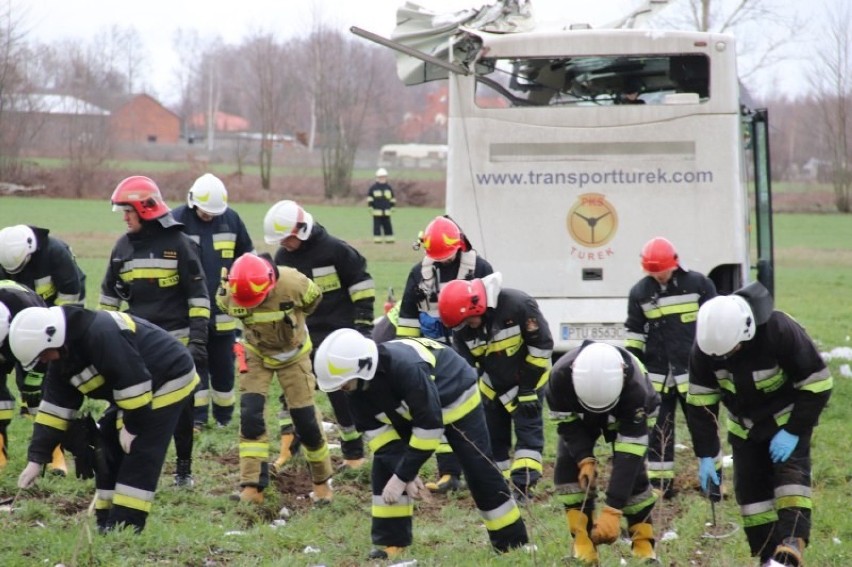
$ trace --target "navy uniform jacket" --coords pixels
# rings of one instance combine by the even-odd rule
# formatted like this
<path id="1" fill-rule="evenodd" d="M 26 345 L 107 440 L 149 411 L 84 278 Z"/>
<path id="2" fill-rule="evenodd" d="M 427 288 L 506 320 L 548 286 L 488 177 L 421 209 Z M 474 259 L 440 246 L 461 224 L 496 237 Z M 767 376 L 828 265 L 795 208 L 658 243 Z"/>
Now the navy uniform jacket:
<path id="1" fill-rule="evenodd" d="M 180 225 L 165 228 L 156 221 L 143 221 L 143 228 L 137 233 L 128 233 L 119 238 L 111 253 L 108 267 L 101 286 L 100 309 L 118 310 L 123 300 L 127 302 L 129 313 L 152 322 L 179 338 L 206 343 L 210 313 L 210 302 L 205 275 L 198 256 L 197 245 L 181 231 Z"/>
<path id="2" fill-rule="evenodd" d="M 42 401 L 36 418 L 29 450 L 29 460 L 39 463 L 50 462 L 53 450 L 61 440 L 71 420 L 76 418 L 85 397 L 109 401 L 123 411 L 124 425 L 130 433 L 139 433 L 154 416 L 155 408 L 180 402 L 190 395 L 198 381 L 190 352 L 176 339 L 160 328 L 144 320 L 123 313 L 88 310 L 77 306 L 65 306 L 66 333 L 64 358 L 50 363 L 44 380 Z"/>
<path id="3" fill-rule="evenodd" d="M 314 345 L 318 346 L 327 335 L 340 328 L 354 328 L 368 337 L 373 326 L 375 294 L 375 284 L 367 268 L 367 261 L 354 247 L 328 233 L 324 227 L 315 222 L 310 237 L 291 253 L 280 246 L 274 257 L 275 264 L 294 268 L 312 280 L 322 291 L 323 300 L 307 320 L 309 331 Z"/>
<path id="4" fill-rule="evenodd" d="M 399 478 L 407 482 L 413 480 L 422 466 L 438 446 L 446 424 L 453 423 L 480 405 L 480 398 L 476 384 L 476 373 L 454 350 L 432 340 L 419 338 L 396 340 L 378 345 L 378 364 L 375 376 L 371 381 L 358 380 L 357 390 L 347 393 L 356 426 L 364 435 L 372 452 L 403 450 L 404 454 L 395 472 Z"/>
<path id="5" fill-rule="evenodd" d="M 22 310 L 29 307 L 46 307 L 45 302 L 35 292 L 23 285 L 11 280 L 0 280 L 0 303 L 4 304 L 10 312 L 12 318 Z M 6 375 L 13 370 L 17 361 L 12 353 L 8 338 L 0 346 L 0 378 L 5 382 Z"/>
<path id="6" fill-rule="evenodd" d="M 760 442 L 768 440 L 782 427 L 793 435 L 801 435 L 814 427 L 831 394 L 833 379 L 817 348 L 801 326 L 789 316 L 779 311 L 772 311 L 766 322 L 757 325 L 754 338 L 742 343 L 738 351 L 724 360 L 703 353 L 696 344 L 691 351 L 689 393 L 687 397 L 687 416 L 696 456 L 701 457 L 716 457 L 719 453 L 718 423 L 716 417 L 720 400 L 728 410 L 727 428 L 729 440 L 732 444 L 744 439 Z M 760 322 L 759 311 L 755 309 L 756 319 Z"/>
<path id="7" fill-rule="evenodd" d="M 24 268 L 17 274 L 8 274 L 0 266 L 0 280 L 7 279 L 20 283 L 35 291 L 49 306 L 69 304 L 83 304 L 85 297 L 85 275 L 77 264 L 76 259 L 68 244 L 57 238 L 49 236 L 49 229 L 30 226 L 36 237 L 36 250 Z"/>
<path id="8" fill-rule="evenodd" d="M 628 315 L 625 325 L 627 333 L 626 348 L 643 362 L 650 373 L 668 375 L 669 371 L 675 376 L 687 374 L 689 355 L 694 338 L 697 313 L 701 305 L 717 295 L 714 283 L 703 274 L 677 267 L 664 290 L 652 276 L 645 276 L 631 288 L 628 301 Z"/>
<path id="9" fill-rule="evenodd" d="M 183 204 L 171 212 L 176 220 L 184 225 L 184 231 L 199 247 L 199 255 L 205 276 L 209 298 L 214 298 L 221 279 L 222 268 L 230 269 L 234 261 L 243 254 L 254 251 L 252 240 L 240 216 L 229 207 L 223 214 L 214 217 L 208 222 L 202 221 L 194 210 Z M 234 331 L 237 327 L 234 318 L 224 314 L 213 301 L 211 306 L 210 331 L 225 333 Z"/>
<path id="10" fill-rule="evenodd" d="M 367 202 L 368 206 L 373 209 L 373 216 L 389 216 L 396 203 L 393 190 L 388 183 L 384 183 L 374 182 L 368 190 Z"/>
<path id="11" fill-rule="evenodd" d="M 592 342 L 588 341 L 581 346 L 566 353 L 554 365 L 545 393 L 552 420 L 556 422 L 558 435 L 568 445 L 570 454 L 578 463 L 585 458 L 594 456 L 595 441 L 601 435 L 614 446 L 612 471 L 606 494 L 607 505 L 617 509 L 623 509 L 633 489 L 635 479 L 644 466 L 648 445 L 649 428 L 646 417 L 659 407 L 660 397 L 653 389 L 639 361 L 625 349 L 618 348 L 626 365 L 624 385 L 618 402 L 610 411 L 602 413 L 589 412 L 579 403 L 573 383 L 572 364 L 584 347 Z"/>

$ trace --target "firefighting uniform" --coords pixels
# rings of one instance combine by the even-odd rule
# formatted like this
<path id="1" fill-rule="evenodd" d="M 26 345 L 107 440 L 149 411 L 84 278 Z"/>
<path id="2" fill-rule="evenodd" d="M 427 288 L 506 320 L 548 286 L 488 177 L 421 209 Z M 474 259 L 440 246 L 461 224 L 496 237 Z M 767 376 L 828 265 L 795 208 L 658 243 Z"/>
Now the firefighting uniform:
<path id="1" fill-rule="evenodd" d="M 408 547 L 412 542 L 413 501 L 405 492 L 395 504 L 386 504 L 382 497 L 383 488 L 394 474 L 407 483 L 412 481 L 445 435 L 462 467 L 473 498 L 486 527 L 492 546 L 502 552 L 528 542 L 525 525 L 505 480 L 498 471 L 491 457 L 490 445 L 476 381 L 476 373 L 453 349 L 429 339 L 418 338 L 391 341 L 378 345 L 378 361 L 375 375 L 371 381 L 357 380 L 357 389 L 347 393 L 359 429 L 363 432 L 374 455 L 371 474 L 372 490 L 372 542 L 379 546 Z"/>
<path id="2" fill-rule="evenodd" d="M 329 448 L 321 424 L 321 416 L 314 404 L 315 379 L 310 359 L 312 344 L 306 325 L 306 316 L 313 312 L 323 297 L 320 288 L 311 280 L 292 267 L 277 267 L 278 278 L 275 286 L 257 307 L 248 309 L 234 303 L 227 288 L 217 293 L 217 299 L 223 311 L 241 319 L 244 327 L 248 372 L 239 375 L 240 409 L 240 486 L 254 486 L 262 491 L 269 483 L 269 443 L 265 420 L 265 406 L 272 377 L 277 376 L 291 414 L 296 433 L 300 437 L 314 484 L 322 484 L 332 476 Z"/>
<path id="3" fill-rule="evenodd" d="M 373 230 L 374 242 L 378 243 L 382 242 L 382 234 L 384 234 L 384 241 L 389 243 L 394 242 L 394 238 L 391 218 L 392 211 L 396 204 L 394 193 L 392 187 L 386 182 L 382 183 L 377 181 L 371 185 L 368 191 L 367 200 L 367 205 L 371 208 L 373 217 Z"/>
<path id="4" fill-rule="evenodd" d="M 448 345 L 452 344 L 451 331 L 441 323 L 438 312 L 438 294 L 445 284 L 456 279 L 470 280 L 483 277 L 494 272 L 490 263 L 471 249 L 467 251 L 459 251 L 453 260 L 448 262 L 437 262 L 426 256 L 410 270 L 403 295 L 399 303 L 398 315 L 396 321 L 397 338 L 427 337 Z M 460 476 L 461 466 L 453 456 L 447 441 L 443 440 L 436 453 L 439 476 L 447 475 Z"/>
<path id="5" fill-rule="evenodd" d="M 592 529 L 592 515 L 597 497 L 597 490 L 591 487 L 588 492 L 580 488 L 578 462 L 594 456 L 595 443 L 602 436 L 613 448 L 611 475 L 606 491 L 605 504 L 623 512 L 629 526 L 651 522 L 651 514 L 656 498 L 651 489 L 645 467 L 645 461 L 650 431 L 649 417 L 655 413 L 660 403 L 660 398 L 651 385 L 640 362 L 626 350 L 618 348 L 625 365 L 623 388 L 617 403 L 611 410 L 601 413 L 589 412 L 579 403 L 573 382 L 572 366 L 581 350 L 593 342 L 587 341 L 580 346 L 566 353 L 554 364 L 548 384 L 545 389 L 551 420 L 557 424 L 558 441 L 557 458 L 554 470 L 554 483 L 558 500 L 566 510 L 581 510 L 588 519 L 587 532 Z"/>
<path id="6" fill-rule="evenodd" d="M 30 226 L 36 237 L 36 249 L 23 269 L 15 274 L 9 274 L 0 266 L 0 280 L 11 280 L 27 287 L 32 290 L 42 298 L 47 306 L 74 304 L 83 305 L 85 298 L 85 275 L 79 267 L 69 245 L 60 239 L 49 235 L 49 229 Z M 27 372 L 19 365 L 16 365 L 16 383 L 22 396 L 21 410 L 34 417 L 40 400 L 40 389 L 45 369 L 42 365 Z"/>
<path id="7" fill-rule="evenodd" d="M 687 418 L 696 456 L 716 458 L 719 467 L 720 446 L 717 417 L 719 402 L 723 403 L 727 411 L 726 425 L 734 463 L 734 489 L 752 555 L 767 561 L 784 538 L 809 539 L 812 507 L 810 442 L 813 429 L 831 394 L 833 379 L 818 350 L 803 328 L 787 314 L 771 310 L 771 297 L 747 296 L 750 286 L 737 292 L 748 300 L 755 316 L 756 332 L 751 340 L 741 343 L 740 349 L 725 359 L 708 356 L 695 345 L 691 350 L 689 392 L 687 398 Z M 772 464 L 769 452 L 770 441 L 780 428 L 800 438 L 788 460 Z"/>
<path id="8" fill-rule="evenodd" d="M 307 318 L 309 332 L 313 346 L 312 359 L 316 349 L 329 334 L 340 328 L 354 328 L 369 338 L 373 325 L 375 294 L 375 284 L 367 268 L 367 261 L 354 247 L 328 233 L 324 227 L 315 222 L 308 240 L 302 242 L 298 249 L 289 251 L 282 247 L 277 250 L 274 259 L 276 265 L 292 267 L 313 280 L 322 291 L 322 300 L 313 312 Z M 341 439 L 341 449 L 344 459 L 356 460 L 364 457 L 363 441 L 354 424 L 345 394 L 340 391 L 328 393 L 338 426 Z M 285 408 L 282 413 L 281 434 L 293 433 L 286 428 L 289 411 Z"/>
<path id="9" fill-rule="evenodd" d="M 717 295 L 714 283 L 704 275 L 678 266 L 674 271 L 669 282 L 662 286 L 651 276 L 646 276 L 633 286 L 629 295 L 625 347 L 644 363 L 655 390 L 660 394 L 661 402 L 658 415 L 650 437 L 647 468 L 652 484 L 660 488 L 667 488 L 674 479 L 674 456 L 676 411 L 678 404 L 685 413 L 685 400 L 688 388 L 688 358 L 695 334 L 695 323 L 699 306 Z"/>
<path id="10" fill-rule="evenodd" d="M 182 225 L 175 222 L 170 214 L 165 227 L 160 220 L 142 221 L 141 231 L 126 234 L 119 238 L 111 252 L 108 266 L 101 287 L 99 309 L 111 311 L 119 310 L 123 301 L 127 303 L 127 312 L 156 324 L 183 343 L 198 342 L 206 345 L 211 306 L 203 268 L 199 259 L 197 245 L 181 231 Z M 190 399 L 175 431 L 175 445 L 177 461 L 188 467 L 192 459 L 193 441 L 193 400 Z"/>
<path id="11" fill-rule="evenodd" d="M 61 439 L 73 419 L 77 418 L 85 397 L 107 401 L 111 404 L 101 420 L 98 428 L 96 478 L 97 497 L 95 507 L 98 527 L 108 529 L 122 523 L 132 526 L 138 531 L 144 527 L 152 505 L 158 480 L 179 415 L 198 382 L 191 356 L 182 344 L 160 328 L 144 320 L 124 313 L 91 311 L 77 306 L 64 306 L 67 325 L 63 359 L 51 362 L 45 379 L 44 396 L 36 418 L 29 450 L 29 460 L 38 463 L 49 462 L 52 450 Z M 119 445 L 118 432 L 122 426 L 136 436 L 129 453 L 125 454 Z"/>
<path id="12" fill-rule="evenodd" d="M 234 318 L 224 313 L 212 301 L 207 344 L 208 362 L 197 368 L 201 381 L 194 397 L 194 420 L 196 424 L 207 424 L 211 402 L 214 421 L 224 425 L 231 421 L 235 402 L 234 383 L 234 346 L 237 324 Z M 221 276 L 222 268 L 230 269 L 235 259 L 254 250 L 253 243 L 243 222 L 237 212 L 229 208 L 222 214 L 214 217 L 208 222 L 201 219 L 193 208 L 183 205 L 171 212 L 176 220 L 184 224 L 184 231 L 199 247 L 199 255 L 205 275 L 209 298 L 214 298 Z"/>
<path id="13" fill-rule="evenodd" d="M 487 309 L 482 318 L 482 325 L 475 329 L 467 326 L 454 333 L 453 340 L 457 351 L 479 370 L 479 387 L 485 398 L 483 403 L 494 456 L 499 467 L 521 493 L 536 484 L 542 473 L 542 453 L 544 445 L 544 436 L 541 410 L 534 415 L 519 415 L 517 398 L 521 394 L 535 392 L 541 401 L 543 387 L 549 379 L 553 342 L 548 324 L 534 299 L 522 291 L 489 285 L 486 278 Z M 512 435 L 513 425 L 516 442 L 512 454 Z"/>
<path id="14" fill-rule="evenodd" d="M 6 377 L 14 368 L 17 376 L 24 376 L 24 382 L 18 384 L 18 392 L 25 392 L 29 390 L 30 394 L 22 393 L 22 397 L 29 396 L 29 401 L 24 401 L 25 406 L 32 409 L 34 415 L 41 400 L 41 386 L 47 365 L 39 362 L 31 372 L 24 371 L 14 356 L 7 337 L 0 346 L 0 461 L 5 466 L 8 450 L 7 428 L 14 414 L 15 400 L 7 385 Z M 4 278 L 0 283 L 0 301 L 9 311 L 12 318 L 23 309 L 30 307 L 46 307 L 45 301 L 29 288 L 21 284 Z M 34 377 L 28 379 L 30 375 Z"/>

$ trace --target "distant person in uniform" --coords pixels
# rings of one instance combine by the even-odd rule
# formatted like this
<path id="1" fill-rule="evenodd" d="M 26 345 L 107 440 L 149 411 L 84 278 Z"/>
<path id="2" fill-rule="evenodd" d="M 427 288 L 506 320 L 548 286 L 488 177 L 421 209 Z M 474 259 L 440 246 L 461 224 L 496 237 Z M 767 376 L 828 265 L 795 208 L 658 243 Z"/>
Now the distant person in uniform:
<path id="1" fill-rule="evenodd" d="M 380 242 L 392 243 L 395 241 L 391 219 L 391 215 L 396 202 L 392 187 L 387 183 L 388 171 L 384 168 L 379 168 L 376 172 L 376 182 L 372 184 L 368 191 L 367 205 L 372 209 L 373 221 L 373 235 L 375 244 Z"/>

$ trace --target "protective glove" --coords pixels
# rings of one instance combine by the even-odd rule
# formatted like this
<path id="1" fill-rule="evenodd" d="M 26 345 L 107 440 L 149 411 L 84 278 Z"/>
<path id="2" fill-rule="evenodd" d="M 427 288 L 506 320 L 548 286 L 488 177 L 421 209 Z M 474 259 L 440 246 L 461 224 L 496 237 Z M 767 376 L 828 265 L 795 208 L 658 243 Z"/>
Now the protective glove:
<path id="1" fill-rule="evenodd" d="M 426 488 L 421 478 L 418 475 L 414 480 L 406 484 L 405 490 L 408 495 L 413 499 L 417 499 L 418 500 L 430 494 Z"/>
<path id="2" fill-rule="evenodd" d="M 382 492 L 382 497 L 385 503 L 389 504 L 393 504 L 397 502 L 406 488 L 406 483 L 399 478 L 395 473 L 386 484 Z"/>
<path id="3" fill-rule="evenodd" d="M 41 401 L 41 394 L 44 372 L 38 372 L 30 371 L 25 374 L 22 383 L 18 386 L 23 404 L 28 408 L 33 409 L 37 409 Z"/>
<path id="4" fill-rule="evenodd" d="M 137 435 L 132 434 L 127 431 L 126 427 L 122 427 L 119 431 L 119 442 L 121 447 L 125 454 L 129 454 L 131 450 L 131 446 Z"/>
<path id="5" fill-rule="evenodd" d="M 43 467 L 43 465 L 30 460 L 19 476 L 17 484 L 18 488 L 28 488 L 34 483 L 37 477 L 41 475 Z"/>
<path id="6" fill-rule="evenodd" d="M 596 545 L 614 543 L 618 538 L 620 534 L 620 522 L 622 515 L 622 511 L 609 506 L 605 506 L 598 517 L 593 526 L 590 535 L 592 542 Z"/>
<path id="7" fill-rule="evenodd" d="M 208 359 L 208 355 L 206 345 L 204 342 L 196 340 L 190 340 L 187 346 L 195 364 L 196 368 L 202 367 L 206 367 Z"/>
<path id="8" fill-rule="evenodd" d="M 780 429 L 773 437 L 770 443 L 769 450 L 770 456 L 773 463 L 785 462 L 790 456 L 797 445 L 799 437 L 788 432 L 784 429 Z"/>
<path id="9" fill-rule="evenodd" d="M 720 479 L 716 467 L 714 459 L 711 457 L 701 457 L 699 463 L 699 478 L 702 491 L 708 494 L 712 487 L 708 486 L 711 479 L 714 485 L 720 485 Z"/>
<path id="10" fill-rule="evenodd" d="M 597 478 L 596 466 L 597 460 L 593 457 L 588 457 L 583 459 L 582 459 L 578 465 L 579 467 L 578 482 L 581 489 L 585 491 L 596 487 L 596 476 Z"/>
<path id="11" fill-rule="evenodd" d="M 516 399 L 517 404 L 516 411 L 517 415 L 530 418 L 535 417 L 541 413 L 542 406 L 537 394 L 535 391 L 520 391 Z"/>

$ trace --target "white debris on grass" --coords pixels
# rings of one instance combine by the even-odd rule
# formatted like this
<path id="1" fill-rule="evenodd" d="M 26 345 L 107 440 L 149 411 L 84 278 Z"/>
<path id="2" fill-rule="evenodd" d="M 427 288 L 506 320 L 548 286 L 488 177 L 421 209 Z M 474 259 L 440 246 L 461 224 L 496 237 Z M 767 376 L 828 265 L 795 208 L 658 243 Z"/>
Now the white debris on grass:
<path id="1" fill-rule="evenodd" d="M 278 514 L 279 518 L 286 519 L 290 518 L 291 514 L 291 511 L 285 506 L 280 509 Z"/>
<path id="2" fill-rule="evenodd" d="M 304 548 L 303 553 L 306 554 L 313 554 L 320 553 L 321 549 L 313 547 L 309 545 Z"/>
<path id="3" fill-rule="evenodd" d="M 686 445 L 679 443 L 675 443 L 674 447 L 676 451 L 685 451 L 692 450 L 687 446 Z"/>
<path id="4" fill-rule="evenodd" d="M 851 369 L 849 364 L 844 364 L 839 367 L 839 371 L 841 375 L 848 378 L 852 378 L 852 367 Z"/>
<path id="5" fill-rule="evenodd" d="M 224 533 L 225 536 L 240 536 L 245 535 L 245 532 L 241 531 L 229 531 Z"/>
<path id="6" fill-rule="evenodd" d="M 821 352 L 822 358 L 827 361 L 836 360 L 852 360 L 852 347 L 834 347 L 831 351 L 825 352 Z"/>
<path id="7" fill-rule="evenodd" d="M 411 559 L 413 560 L 408 560 L 390 565 L 389 567 L 413 567 L 418 564 L 416 559 Z"/>
<path id="8" fill-rule="evenodd" d="M 273 520 L 269 527 L 276 529 L 280 527 L 286 526 L 287 522 L 285 519 L 278 518 L 278 519 Z"/>
<path id="9" fill-rule="evenodd" d="M 732 455 L 723 455 L 722 460 L 722 464 L 723 468 L 731 468 L 733 465 L 733 459 Z"/>
<path id="10" fill-rule="evenodd" d="M 322 422 L 323 430 L 326 433 L 330 433 L 336 430 L 336 425 L 333 423 L 325 421 Z"/>
<path id="11" fill-rule="evenodd" d="M 840 539 L 836 537 L 834 537 L 833 536 L 832 541 L 835 545 L 839 545 L 842 543 Z"/>
<path id="12" fill-rule="evenodd" d="M 675 540 L 679 537 L 676 531 L 674 530 L 666 530 L 662 535 L 660 538 L 660 542 L 665 541 Z"/>

